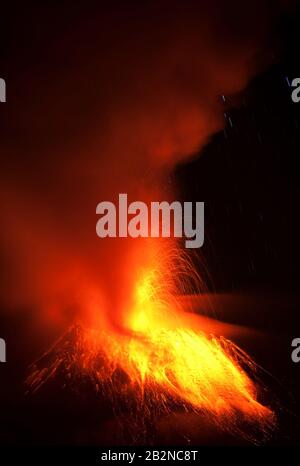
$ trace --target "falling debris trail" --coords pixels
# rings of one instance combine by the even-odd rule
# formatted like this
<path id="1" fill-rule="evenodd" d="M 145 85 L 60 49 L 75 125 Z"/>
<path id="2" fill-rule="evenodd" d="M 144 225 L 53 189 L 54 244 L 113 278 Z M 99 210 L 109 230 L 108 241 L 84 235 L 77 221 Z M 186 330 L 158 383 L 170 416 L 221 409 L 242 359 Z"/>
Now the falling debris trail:
<path id="1" fill-rule="evenodd" d="M 200 331 L 196 331 L 188 324 L 189 318 L 182 310 L 172 288 L 172 279 L 168 280 L 167 270 L 163 275 L 161 261 L 141 275 L 136 285 L 133 308 L 128 313 L 127 332 L 123 332 L 87 329 L 80 326 L 75 327 L 62 338 L 52 350 L 48 353 L 33 367 L 27 382 L 31 392 L 40 389 L 44 383 L 62 371 L 75 386 L 77 378 L 86 377 L 92 381 L 97 390 L 112 400 L 121 395 L 130 403 L 133 396 L 135 409 L 142 413 L 142 417 L 152 419 L 153 413 L 168 414 L 175 408 L 207 416 L 220 428 L 256 441 L 258 431 L 262 437 L 269 435 L 276 422 L 273 411 L 258 401 L 258 393 L 261 387 L 251 380 L 250 375 L 255 376 L 256 366 L 249 356 L 229 340 Z M 247 432 L 242 428 L 245 424 L 249 427 Z M 162 284 L 162 276 L 166 278 Z"/>

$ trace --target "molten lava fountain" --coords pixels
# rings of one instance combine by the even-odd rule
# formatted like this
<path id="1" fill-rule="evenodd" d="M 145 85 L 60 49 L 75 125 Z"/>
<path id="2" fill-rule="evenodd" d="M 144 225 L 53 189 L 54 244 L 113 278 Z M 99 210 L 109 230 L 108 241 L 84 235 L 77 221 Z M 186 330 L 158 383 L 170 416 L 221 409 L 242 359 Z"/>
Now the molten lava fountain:
<path id="1" fill-rule="evenodd" d="M 256 367 L 249 357 L 228 340 L 195 323 L 196 317 L 182 308 L 180 296 L 192 292 L 203 292 L 201 281 L 179 247 L 170 240 L 166 242 L 144 238 L 97 238 L 95 230 L 97 202 L 115 201 L 119 193 L 127 193 L 129 199 L 149 202 L 174 200 L 173 171 L 178 165 L 198 155 L 214 134 L 223 129 L 225 112 L 238 103 L 240 94 L 253 76 L 275 56 L 273 49 L 264 51 L 272 41 L 269 37 L 284 2 L 255 1 L 229 2 L 214 0 L 207 2 L 166 0 L 146 2 L 106 2 L 99 2 L 98 9 L 57 11 L 54 29 L 43 9 L 36 11 L 41 41 L 36 39 L 35 27 L 20 49 L 21 56 L 37 44 L 32 53 L 21 60 L 22 66 L 14 78 L 14 103 L 6 108 L 4 132 L 8 137 L 1 139 L 0 204 L 3 227 L 0 231 L 1 257 L 8 263 L 1 282 L 1 308 L 30 310 L 25 316 L 32 326 L 32 334 L 40 334 L 41 339 L 70 326 L 74 319 L 79 320 L 52 349 L 34 365 L 27 381 L 32 391 L 37 390 L 45 381 L 63 374 L 70 385 L 79 387 L 82 378 L 91 380 L 98 393 L 113 400 L 114 412 L 126 399 L 141 419 L 150 424 L 162 414 L 183 411 L 208 417 L 222 428 L 250 436 L 253 431 L 267 432 L 274 423 L 274 413 L 261 403 L 261 386 L 256 383 Z M 89 322 L 88 314 L 95 316 L 95 322 Z"/>
<path id="2" fill-rule="evenodd" d="M 203 330 L 195 329 L 192 323 L 191 314 L 182 309 L 177 291 L 187 292 L 192 285 L 200 287 L 201 282 L 189 260 L 176 247 L 171 250 L 156 251 L 151 242 L 153 254 L 146 268 L 136 271 L 131 307 L 124 312 L 126 318 L 123 327 L 117 328 L 102 323 L 99 329 L 84 328 L 80 325 L 76 326 L 34 365 L 27 382 L 31 390 L 36 391 L 47 381 L 62 371 L 68 380 L 77 383 L 80 377 L 88 377 L 99 392 L 118 404 L 118 396 L 135 400 L 135 409 L 143 419 L 152 422 L 154 418 L 180 410 L 207 416 L 222 429 L 256 442 L 258 431 L 265 439 L 276 422 L 273 411 L 258 401 L 259 387 L 249 378 L 256 374 L 256 366 L 249 356 L 230 341 L 222 337 L 217 337 Z"/>

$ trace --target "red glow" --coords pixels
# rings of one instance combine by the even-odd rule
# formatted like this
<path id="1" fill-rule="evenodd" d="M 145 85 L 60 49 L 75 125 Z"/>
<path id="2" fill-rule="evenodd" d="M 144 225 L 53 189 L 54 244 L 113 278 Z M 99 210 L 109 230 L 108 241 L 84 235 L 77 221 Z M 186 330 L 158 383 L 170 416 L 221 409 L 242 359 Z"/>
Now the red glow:
<path id="1" fill-rule="evenodd" d="M 79 371 L 92 378 L 99 387 L 112 380 L 116 370 L 122 369 L 128 378 L 127 390 L 133 391 L 134 395 L 143 409 L 144 417 L 155 403 L 162 412 L 171 410 L 168 400 L 184 406 L 186 410 L 205 414 L 224 429 L 237 430 L 240 420 L 254 425 L 262 431 L 267 431 L 275 423 L 275 416 L 271 409 L 262 405 L 257 399 L 257 388 L 246 371 L 255 371 L 255 364 L 250 357 L 230 341 L 223 337 L 218 337 L 209 332 L 209 325 L 195 315 L 187 313 L 183 310 L 175 290 L 174 276 L 179 277 L 187 287 L 190 280 L 197 279 L 190 263 L 184 257 L 171 256 L 180 252 L 176 249 L 152 255 L 151 262 L 144 268 L 131 271 L 136 277 L 129 308 L 123 313 L 124 322 L 117 327 L 108 326 L 102 319 L 101 328 L 80 330 L 72 347 L 71 355 L 64 351 L 65 362 L 58 355 L 48 368 L 34 370 L 27 382 L 36 390 L 49 377 L 53 376 L 62 363 L 66 363 L 71 378 Z M 93 312 L 102 314 L 96 306 Z M 154 249 L 149 245 L 148 251 Z M 176 258 L 176 265 L 172 262 Z"/>

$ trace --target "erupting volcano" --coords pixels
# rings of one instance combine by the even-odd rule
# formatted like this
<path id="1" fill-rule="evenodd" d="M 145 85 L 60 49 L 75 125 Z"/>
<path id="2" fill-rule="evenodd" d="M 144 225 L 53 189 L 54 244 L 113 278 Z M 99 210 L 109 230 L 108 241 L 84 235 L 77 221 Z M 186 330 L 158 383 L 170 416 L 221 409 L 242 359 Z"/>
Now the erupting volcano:
<path id="1" fill-rule="evenodd" d="M 138 200 L 148 205 L 183 197 L 176 171 L 177 167 L 198 156 L 214 134 L 224 128 L 224 113 L 239 103 L 241 94 L 251 79 L 271 58 L 262 45 L 268 43 L 274 17 L 281 8 L 259 1 L 243 2 L 211 0 L 202 2 L 169 0 L 162 2 L 108 2 L 83 9 L 64 6 L 64 14 L 53 12 L 53 24 L 43 20 L 49 16 L 41 5 L 36 22 L 41 39 L 31 38 L 29 64 L 10 86 L 19 111 L 6 110 L 1 151 L 4 155 L 1 172 L 0 205 L 4 227 L 0 232 L 5 272 L 1 285 L 1 299 L 3 310 L 23 314 L 38 342 L 28 341 L 33 347 L 31 361 L 45 350 L 43 338 L 49 343 L 59 335 L 64 335 L 32 367 L 26 385 L 36 394 L 48 381 L 56 379 L 84 392 L 87 379 L 98 394 L 112 401 L 112 411 L 129 410 L 152 426 L 154 419 L 166 413 L 185 412 L 212 420 L 219 427 L 255 440 L 259 430 L 264 438 L 275 424 L 275 414 L 261 394 L 264 390 L 256 378 L 257 367 L 250 357 L 226 337 L 221 326 L 218 333 L 202 316 L 185 306 L 182 296 L 202 294 L 205 288 L 199 270 L 174 239 L 149 237 L 96 237 L 96 206 L 107 201 L 115 204 L 121 193 L 130 201 Z M 197 184 L 197 203 L 202 203 L 206 197 Z M 25 45 L 22 67 L 27 61 Z"/>
<path id="2" fill-rule="evenodd" d="M 31 390 L 36 391 L 47 381 L 61 372 L 75 383 L 79 375 L 90 379 L 95 385 L 95 389 L 113 399 L 123 396 L 135 399 L 135 408 L 146 418 L 155 415 L 159 416 L 179 409 L 206 415 L 222 429 L 240 434 L 256 442 L 255 431 L 259 431 L 263 438 L 268 435 L 275 423 L 275 416 L 271 409 L 260 403 L 257 398 L 259 389 L 251 379 L 251 374 L 255 376 L 256 366 L 250 357 L 233 343 L 225 338 L 215 336 L 209 332 L 199 317 L 198 325 L 194 315 L 184 310 L 177 295 L 179 285 L 186 291 L 193 281 L 197 286 L 197 276 L 190 261 L 175 249 L 172 251 L 155 253 L 151 262 L 146 269 L 137 271 L 138 278 L 133 288 L 132 308 L 126 310 L 126 321 L 118 329 L 108 328 L 89 329 L 78 326 L 72 329 L 46 354 L 33 367 L 27 382 Z"/>

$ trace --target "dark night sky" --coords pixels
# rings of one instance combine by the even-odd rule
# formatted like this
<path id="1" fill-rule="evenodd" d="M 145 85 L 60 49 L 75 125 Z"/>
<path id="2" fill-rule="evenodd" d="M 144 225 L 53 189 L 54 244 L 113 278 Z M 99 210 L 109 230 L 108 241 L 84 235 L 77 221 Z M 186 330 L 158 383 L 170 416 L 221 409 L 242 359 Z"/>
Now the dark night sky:
<path id="1" fill-rule="evenodd" d="M 300 187 L 299 181 L 300 125 L 300 106 L 292 102 L 290 82 L 300 74 L 300 65 L 297 59 L 297 45 L 300 39 L 297 23 L 299 15 L 283 19 L 279 28 L 281 39 L 280 46 L 273 50 L 275 63 L 253 80 L 240 98 L 240 105 L 224 113 L 225 127 L 223 131 L 214 136 L 197 160 L 178 168 L 177 173 L 186 199 L 206 199 L 206 243 L 202 252 L 207 261 L 213 280 L 209 285 L 221 290 L 257 289 L 297 293 L 299 285 L 299 213 Z"/>
<path id="2" fill-rule="evenodd" d="M 299 150 L 299 107 L 290 100 L 291 90 L 288 83 L 300 73 L 297 58 L 297 45 L 299 41 L 297 13 L 281 16 L 270 40 L 272 45 L 267 50 L 269 65 L 266 71 L 258 74 L 238 98 L 225 95 L 224 114 L 224 130 L 217 133 L 194 162 L 184 164 L 176 170 L 176 180 L 181 187 L 182 199 L 206 200 L 206 244 L 201 252 L 213 278 L 207 283 L 208 287 L 228 291 L 249 288 L 261 288 L 297 291 L 298 285 L 297 272 L 299 255 L 297 218 L 299 191 L 297 163 Z M 0 75 L 8 80 L 8 99 L 14 102 L 10 104 L 9 117 L 4 112 L 0 112 L 0 131 L 2 141 L 20 140 L 22 149 L 18 155 L 11 154 L 13 174 L 27 173 L 25 185 L 31 183 L 31 172 L 37 167 L 41 172 L 43 164 L 38 155 L 31 155 L 30 150 L 39 153 L 46 144 L 54 149 L 64 138 L 67 146 L 77 132 L 79 124 L 85 127 L 89 124 L 87 115 L 96 111 L 92 102 L 97 90 L 88 93 L 86 102 L 79 96 L 79 109 L 75 108 L 78 122 L 68 121 L 68 112 L 64 109 L 76 98 L 73 89 L 62 103 L 62 117 L 57 102 L 54 110 L 49 108 L 49 119 L 66 117 L 59 128 L 53 128 L 54 132 L 50 137 L 44 133 L 43 124 L 47 124 L 47 115 L 41 115 L 41 127 L 35 120 L 36 131 L 27 133 L 28 125 L 19 126 L 13 122 L 19 112 L 22 116 L 22 120 L 26 122 L 27 106 L 30 120 L 30 105 L 36 106 L 44 85 L 46 90 L 52 75 L 51 67 L 56 65 L 63 75 L 69 66 L 74 66 L 73 59 L 64 54 L 57 53 L 57 37 L 63 34 L 72 42 L 80 42 L 79 35 L 74 34 L 72 25 L 81 17 L 82 36 L 94 10 L 87 7 L 82 9 L 79 3 L 71 8 L 69 2 L 62 2 L 59 8 L 48 9 L 40 4 L 14 10 L 7 5 L 3 16 L 7 19 L 0 33 Z M 118 3 L 103 2 L 98 10 L 116 12 Z M 128 7 L 124 9 L 127 20 L 134 18 L 134 2 L 128 2 Z M 230 2 L 227 18 L 234 17 L 234 2 Z M 31 74 L 34 83 L 28 90 L 20 87 L 23 80 L 29 87 Z M 41 105 L 43 112 L 47 113 L 47 97 Z M 20 97 L 19 111 L 13 113 Z M 45 158 L 45 169 L 49 174 L 48 163 Z M 281 2 L 272 2 L 272 9 Z M 37 84 L 41 87 L 38 91 L 32 87 Z M 63 87 L 58 92 L 65 92 L 67 88 Z M 40 62 L 44 63 L 41 68 L 36 67 Z M 40 75 L 33 76 L 36 69 Z"/>
<path id="3" fill-rule="evenodd" d="M 240 324 L 250 324 L 266 330 L 279 332 L 283 320 L 284 337 L 276 354 L 280 359 L 277 370 L 274 362 L 275 377 L 286 382 L 286 390 L 291 390 L 297 400 L 300 392 L 298 376 L 300 369 L 290 363 L 290 340 L 300 335 L 299 296 L 300 232 L 299 212 L 300 192 L 298 159 L 300 154 L 300 104 L 292 103 L 290 83 L 294 77 L 300 77 L 299 45 L 300 41 L 300 11 L 295 10 L 293 14 L 284 14 L 276 24 L 275 38 L 267 50 L 269 66 L 264 66 L 238 96 L 224 95 L 224 129 L 211 136 L 210 141 L 201 151 L 201 155 L 190 162 L 185 161 L 177 167 L 170 180 L 179 185 L 182 200 L 206 201 L 205 245 L 200 252 L 200 270 L 210 291 L 258 295 L 261 302 L 267 296 L 280 303 L 273 311 L 270 304 L 264 315 L 254 314 L 243 321 L 243 314 L 231 319 Z M 1 7 L 3 24 L 0 30 L 0 76 L 7 80 L 8 107 L 11 93 L 15 103 L 19 96 L 22 106 L 9 107 L 9 117 L 0 109 L 0 139 L 5 144 L 19 137 L 23 148 L 16 154 L 1 156 L 1 162 L 5 168 L 11 164 L 17 177 L 26 172 L 24 184 L 30 184 L 32 172 L 36 169 L 35 162 L 42 170 L 44 161 L 30 153 L 32 148 L 37 152 L 47 144 L 51 148 L 64 141 L 72 146 L 72 138 L 82 124 L 90 135 L 87 114 L 98 115 L 93 101 L 98 89 L 89 89 L 87 101 L 81 97 L 79 108 L 73 105 L 80 118 L 75 123 L 71 120 L 53 131 L 48 140 L 42 129 L 32 141 L 31 120 L 20 129 L 14 123 L 14 111 L 19 111 L 24 122 L 32 104 L 38 108 L 42 88 L 51 82 L 54 62 L 62 74 L 74 67 L 74 58 L 56 51 L 58 37 L 65 34 L 72 46 L 77 39 L 75 50 L 81 50 L 81 35 L 74 35 L 73 22 L 80 17 L 83 23 L 94 15 L 95 9 L 85 8 L 83 13 L 78 3 L 62 2 L 59 6 L 51 9 L 41 4 L 13 9 L 9 4 Z M 17 424 L 15 438 L 8 435 L 8 443 L 26 442 L 26 424 L 23 416 L 27 415 L 30 407 L 23 407 L 21 382 L 28 364 L 36 353 L 36 347 L 20 353 L 16 341 L 23 339 L 28 342 L 31 337 L 30 317 L 14 315 L 9 319 L 0 315 L 0 336 L 5 335 L 13 348 L 16 364 L 5 368 L 5 385 L 0 386 L 0 394 L 4 393 L 9 407 L 14 407 L 13 417 L 7 408 L 4 415 L 13 430 Z M 56 102 L 49 111 L 49 121 L 62 118 L 69 102 L 76 98 L 74 88 L 62 103 L 62 114 Z M 38 428 L 40 407 L 38 403 L 32 415 L 35 421 L 27 433 L 30 443 Z M 32 80 L 42 86 L 36 93 L 33 85 L 28 90 L 19 88 L 23 78 L 27 84 L 37 68 L 41 74 Z M 287 438 L 295 441 L 294 429 L 298 421 L 287 428 Z M 115 7 L 103 1 L 103 8 L 113 12 Z M 129 6 L 126 10 L 126 18 L 133 19 Z M 272 317 L 265 320 L 265 315 L 273 316 L 276 325 L 272 328 Z M 8 274 L 3 260 L 2 277 Z M 52 53 L 49 64 L 44 51 Z M 268 362 L 261 349 L 257 354 Z M 51 405 L 46 414 L 51 420 Z M 290 442 L 285 438 L 283 442 L 278 435 L 278 443 Z M 39 129 L 39 118 L 33 122 Z M 234 11 L 233 7 L 228 13 L 229 18 Z M 43 173 L 43 182 L 49 178 Z M 42 337 L 36 346 L 42 346 Z M 40 119 L 47 122 L 48 115 Z M 270 5 L 282 2 L 265 2 Z M 41 433 L 38 441 L 44 442 Z M 6 251 L 0 251 L 5 259 Z M 45 95 L 44 108 L 48 101 Z"/>

